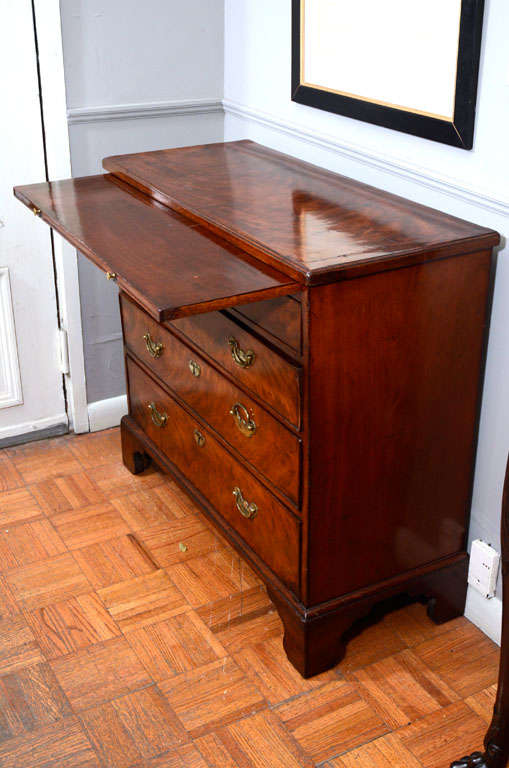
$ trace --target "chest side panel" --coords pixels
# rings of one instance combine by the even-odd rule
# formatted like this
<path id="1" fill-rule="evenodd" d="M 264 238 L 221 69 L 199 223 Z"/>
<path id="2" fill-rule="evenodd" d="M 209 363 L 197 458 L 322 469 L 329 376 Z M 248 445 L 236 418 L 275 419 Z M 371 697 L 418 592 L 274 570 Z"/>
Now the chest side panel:
<path id="1" fill-rule="evenodd" d="M 310 425 L 309 600 L 311 605 L 362 588 L 464 549 L 469 512 L 486 317 L 490 280 L 490 252 L 483 252 L 388 272 L 311 290 L 310 336 L 311 360 L 309 405 Z"/>

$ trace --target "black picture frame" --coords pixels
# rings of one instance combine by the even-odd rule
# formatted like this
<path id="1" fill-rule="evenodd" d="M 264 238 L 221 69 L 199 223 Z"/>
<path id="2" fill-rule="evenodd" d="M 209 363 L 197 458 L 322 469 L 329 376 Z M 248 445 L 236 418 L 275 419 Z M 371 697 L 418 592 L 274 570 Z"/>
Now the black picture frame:
<path id="1" fill-rule="evenodd" d="M 484 0 L 462 0 L 461 11 L 454 116 L 452 121 L 444 120 L 308 86 L 301 83 L 301 6 L 304 0 L 292 0 L 292 101 L 359 120 L 468 150 L 473 148 L 475 118 L 484 8 Z"/>

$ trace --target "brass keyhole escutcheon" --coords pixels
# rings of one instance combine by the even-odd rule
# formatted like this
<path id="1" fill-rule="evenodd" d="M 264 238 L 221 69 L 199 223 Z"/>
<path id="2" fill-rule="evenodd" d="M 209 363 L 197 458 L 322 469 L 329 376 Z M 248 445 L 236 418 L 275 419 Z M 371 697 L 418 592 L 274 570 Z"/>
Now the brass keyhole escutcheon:
<path id="1" fill-rule="evenodd" d="M 204 435 L 197 429 L 195 429 L 193 434 L 194 438 L 195 441 L 198 446 L 198 447 L 202 447 L 205 445 L 206 439 Z"/>
<path id="2" fill-rule="evenodd" d="M 241 489 L 238 487 L 233 488 L 233 494 L 235 498 L 237 508 L 240 513 L 243 517 L 247 519 L 252 520 L 257 516 L 258 508 L 256 504 L 252 502 L 251 503 L 244 499 Z"/>
<path id="3" fill-rule="evenodd" d="M 151 417 L 152 421 L 156 427 L 161 428 L 165 427 L 167 425 L 168 417 L 166 413 L 159 412 L 154 402 L 152 402 L 147 406 L 151 413 Z"/>
<path id="4" fill-rule="evenodd" d="M 199 364 L 195 361 L 194 360 L 190 360 L 188 365 L 191 372 L 194 377 L 200 377 L 201 373 L 201 368 Z"/>
<path id="5" fill-rule="evenodd" d="M 248 368 L 252 366 L 256 357 L 255 353 L 251 350 L 242 351 L 239 341 L 232 336 L 228 338 L 228 344 L 230 347 L 233 360 L 238 365 L 243 368 Z"/>
<path id="6" fill-rule="evenodd" d="M 162 342 L 155 342 L 151 337 L 150 333 L 148 331 L 143 337 L 145 342 L 148 353 L 154 358 L 159 358 L 162 354 L 164 348 Z"/>
<path id="7" fill-rule="evenodd" d="M 246 407 L 240 403 L 235 403 L 232 407 L 229 413 L 233 416 L 236 425 L 240 432 L 247 437 L 252 437 L 256 432 L 257 426 L 254 420 L 250 415 Z"/>

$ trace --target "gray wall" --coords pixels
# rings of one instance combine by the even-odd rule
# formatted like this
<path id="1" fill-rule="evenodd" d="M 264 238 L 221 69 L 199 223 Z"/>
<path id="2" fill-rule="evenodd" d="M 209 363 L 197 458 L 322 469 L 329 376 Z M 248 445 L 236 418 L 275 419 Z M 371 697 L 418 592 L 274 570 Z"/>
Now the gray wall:
<path id="1" fill-rule="evenodd" d="M 70 0 L 61 0 L 64 59 L 73 176 L 101 173 L 101 159 L 108 155 L 223 140 L 223 116 L 220 104 L 223 88 L 224 34 L 224 0 Z M 125 392 L 119 311 L 115 287 L 106 281 L 103 273 L 80 256 L 79 272 L 88 403 L 117 396 Z M 189 100 L 195 112 L 189 112 Z"/>

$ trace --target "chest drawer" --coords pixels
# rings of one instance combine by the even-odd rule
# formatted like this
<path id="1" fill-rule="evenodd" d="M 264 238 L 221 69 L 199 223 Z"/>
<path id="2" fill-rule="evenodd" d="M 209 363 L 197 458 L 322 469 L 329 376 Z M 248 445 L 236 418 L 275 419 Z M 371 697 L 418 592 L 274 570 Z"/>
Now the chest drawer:
<path id="1" fill-rule="evenodd" d="M 301 319 L 301 302 L 290 296 L 281 296 L 235 307 L 228 311 L 246 321 L 256 329 L 269 334 L 277 341 L 282 342 L 299 354 L 301 353 L 302 340 Z"/>
<path id="2" fill-rule="evenodd" d="M 297 593 L 299 568 L 299 522 L 281 503 L 217 442 L 211 433 L 202 429 L 183 408 L 179 405 L 131 360 L 127 359 L 131 415 L 147 435 L 206 498 L 222 517 L 285 584 Z"/>
<path id="3" fill-rule="evenodd" d="M 300 468 L 300 439 L 247 395 L 235 386 L 204 359 L 197 355 L 165 328 L 157 323 L 126 297 L 121 296 L 121 307 L 125 341 L 128 348 L 140 359 L 183 400 L 205 420 L 251 464 L 296 504 L 299 500 Z"/>
<path id="4" fill-rule="evenodd" d="M 300 404 L 300 367 L 289 362 L 231 319 L 219 312 L 212 312 L 204 315 L 197 315 L 172 321 L 169 325 L 180 331 L 238 380 L 242 387 L 250 390 L 264 400 L 291 424 L 299 428 L 301 419 Z"/>

